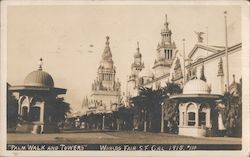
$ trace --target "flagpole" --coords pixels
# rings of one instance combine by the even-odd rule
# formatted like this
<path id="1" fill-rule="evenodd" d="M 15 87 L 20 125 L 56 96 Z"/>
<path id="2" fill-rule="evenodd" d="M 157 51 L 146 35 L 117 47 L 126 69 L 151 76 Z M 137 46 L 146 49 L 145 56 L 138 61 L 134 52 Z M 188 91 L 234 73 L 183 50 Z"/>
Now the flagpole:
<path id="1" fill-rule="evenodd" d="M 206 32 L 207 36 L 206 34 L 207 40 L 207 47 L 208 45 L 208 27 L 206 27 Z M 208 49 L 207 51 L 207 57 L 208 55 Z"/>
<path id="2" fill-rule="evenodd" d="M 183 76 L 184 74 L 183 79 L 183 85 L 185 85 L 185 76 L 186 78 L 185 73 L 185 38 L 183 38 L 182 42 L 183 40 Z"/>
<path id="3" fill-rule="evenodd" d="M 227 74 L 226 79 L 226 84 L 227 88 L 226 91 L 229 92 L 229 72 L 228 57 L 228 42 L 227 27 L 227 11 L 224 11 L 225 25 L 225 49 L 226 63 L 226 76 Z"/>

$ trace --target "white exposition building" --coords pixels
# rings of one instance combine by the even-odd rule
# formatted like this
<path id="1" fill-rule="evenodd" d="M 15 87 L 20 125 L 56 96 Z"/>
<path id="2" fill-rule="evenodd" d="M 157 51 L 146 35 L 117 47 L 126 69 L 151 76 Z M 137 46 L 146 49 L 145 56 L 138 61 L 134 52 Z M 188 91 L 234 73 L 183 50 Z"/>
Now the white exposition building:
<path id="1" fill-rule="evenodd" d="M 179 134 L 195 136 L 203 136 L 207 133 L 203 130 L 212 127 L 211 114 L 210 110 L 212 109 L 211 105 L 215 105 L 214 103 L 218 98 L 219 95 L 223 95 L 227 87 L 226 59 L 225 47 L 221 46 L 208 45 L 203 42 L 202 34 L 201 32 L 197 32 L 198 41 L 194 45 L 192 50 L 186 56 L 182 52 L 178 51 L 175 44 L 172 40 L 172 35 L 166 15 L 165 27 L 161 31 L 161 42 L 157 44 L 156 54 L 156 58 L 154 62 L 154 66 L 151 68 L 144 68 L 144 65 L 141 59 L 142 55 L 139 51 L 139 47 L 134 55 L 134 61 L 131 68 L 131 74 L 127 82 L 127 90 L 126 94 L 128 99 L 138 95 L 138 90 L 140 86 L 149 87 L 149 88 L 158 89 L 165 86 L 167 82 L 173 82 L 178 84 L 182 87 L 184 87 L 183 95 L 179 96 L 182 98 L 186 98 L 185 102 L 179 105 L 180 119 Z M 235 43 L 235 44 L 227 48 L 228 56 L 228 63 L 229 91 L 237 94 L 241 83 L 242 72 L 241 69 L 241 53 L 242 43 Z M 197 98 L 200 99 L 210 103 L 200 104 L 197 102 Z M 222 123 L 221 117 L 219 114 L 218 123 Z M 198 96 L 204 94 L 202 99 Z M 223 127 L 223 125 L 219 124 L 218 125 Z"/>
<path id="2" fill-rule="evenodd" d="M 115 77 L 116 73 L 116 69 L 114 65 L 114 63 L 112 59 L 112 55 L 110 47 L 109 37 L 107 35 L 106 40 L 106 46 L 102 55 L 102 60 L 100 61 L 100 65 L 97 71 L 97 77 L 92 84 L 92 90 L 91 95 L 88 99 L 88 97 L 84 98 L 82 106 L 82 111 L 85 112 L 80 114 L 99 113 L 109 113 L 117 109 L 117 105 L 120 103 L 121 89 L 121 84 L 117 78 L 117 81 Z"/>

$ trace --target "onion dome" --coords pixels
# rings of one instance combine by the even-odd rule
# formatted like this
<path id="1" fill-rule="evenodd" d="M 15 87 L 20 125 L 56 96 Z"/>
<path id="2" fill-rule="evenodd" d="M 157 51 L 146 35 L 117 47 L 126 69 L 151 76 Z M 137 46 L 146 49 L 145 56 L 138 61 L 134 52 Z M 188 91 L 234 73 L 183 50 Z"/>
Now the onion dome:
<path id="1" fill-rule="evenodd" d="M 146 77 L 153 78 L 154 76 L 153 72 L 149 69 L 149 66 L 148 68 L 144 68 L 139 74 L 139 77 L 144 78 L 142 77 Z"/>
<path id="2" fill-rule="evenodd" d="M 41 57 L 39 65 L 39 69 L 30 73 L 25 77 L 24 81 L 24 85 L 26 86 L 30 86 L 47 87 L 54 87 L 54 82 L 52 76 L 48 73 L 42 70 L 42 59 Z"/>
<path id="3" fill-rule="evenodd" d="M 192 79 L 194 80 L 189 80 L 191 81 L 187 82 L 183 89 L 183 94 L 210 94 L 210 90 L 211 91 L 209 87 L 205 81 L 197 79 Z"/>
<path id="4" fill-rule="evenodd" d="M 141 56 L 139 45 L 139 42 L 137 42 L 137 50 L 135 54 L 134 53 L 134 58 L 141 58 L 142 54 Z"/>

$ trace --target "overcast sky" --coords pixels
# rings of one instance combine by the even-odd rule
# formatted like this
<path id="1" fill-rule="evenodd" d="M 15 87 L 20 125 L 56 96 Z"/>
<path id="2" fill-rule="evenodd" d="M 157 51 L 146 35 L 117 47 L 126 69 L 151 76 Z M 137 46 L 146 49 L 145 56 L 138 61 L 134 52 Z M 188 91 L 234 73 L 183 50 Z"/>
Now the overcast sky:
<path id="1" fill-rule="evenodd" d="M 156 50 L 157 44 L 161 39 L 160 32 L 164 25 L 166 13 L 168 16 L 169 26 L 172 31 L 172 38 L 175 42 L 178 50 L 182 52 L 182 39 L 186 38 L 186 53 L 188 53 L 197 42 L 197 38 L 194 31 L 199 31 L 208 32 L 208 44 L 213 45 L 224 46 L 224 10 L 228 10 L 228 18 L 229 46 L 236 44 L 241 42 L 241 11 L 240 7 L 234 6 L 171 6 L 164 5 L 158 6 L 85 6 L 65 6 L 14 6 L 8 7 L 8 48 L 7 68 L 8 76 L 7 81 L 12 85 L 21 85 L 26 75 L 32 71 L 38 69 L 38 61 L 41 56 L 44 60 L 43 70 L 52 75 L 56 87 L 66 88 L 68 90 L 65 96 L 67 102 L 71 104 L 73 108 L 78 108 L 82 101 L 83 97 L 89 95 L 91 88 L 91 84 L 96 77 L 97 71 L 105 45 L 106 35 L 110 36 L 110 45 L 113 57 L 114 63 L 117 69 L 117 73 L 116 77 L 121 80 L 123 90 L 125 90 L 127 77 L 130 73 L 130 66 L 133 60 L 133 55 L 136 50 L 136 42 L 139 41 L 143 60 L 146 66 L 152 66 L 156 55 Z M 94 48 L 89 46 L 94 44 Z M 204 39 L 207 38 L 205 33 Z"/>

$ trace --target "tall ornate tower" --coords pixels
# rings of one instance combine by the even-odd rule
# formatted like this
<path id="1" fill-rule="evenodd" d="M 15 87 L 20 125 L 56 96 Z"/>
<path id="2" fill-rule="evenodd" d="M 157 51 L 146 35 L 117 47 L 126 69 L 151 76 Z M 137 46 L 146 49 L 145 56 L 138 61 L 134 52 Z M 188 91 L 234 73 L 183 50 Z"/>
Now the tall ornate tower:
<path id="1" fill-rule="evenodd" d="M 100 66 L 99 66 L 96 79 L 92 85 L 92 91 L 91 98 L 95 104 L 96 107 L 101 106 L 105 109 L 104 110 L 108 111 L 112 110 L 112 104 L 119 103 L 120 99 L 120 95 L 121 89 L 120 91 L 121 86 L 120 82 L 115 80 L 116 69 L 115 68 L 112 58 L 112 54 L 109 45 L 109 38 L 107 35 L 106 40 L 106 46 L 102 55 L 102 59 L 100 62 Z"/>
<path id="2" fill-rule="evenodd" d="M 132 88 L 135 88 L 138 84 L 138 77 L 139 73 L 144 67 L 144 63 L 142 61 L 142 56 L 140 52 L 139 43 L 138 41 L 137 43 L 137 50 L 134 55 L 134 61 L 131 65 L 131 75 L 129 77 L 128 82 L 130 90 L 132 90 Z"/>
<path id="3" fill-rule="evenodd" d="M 176 46 L 174 42 L 172 42 L 171 38 L 172 34 L 171 30 L 169 28 L 169 24 L 167 20 L 167 15 L 165 15 L 166 17 L 165 27 L 161 30 L 161 36 L 162 38 L 161 43 L 158 43 L 157 50 L 157 55 L 153 68 L 155 72 L 155 77 L 157 78 L 169 72 L 170 67 L 173 61 L 174 56 L 176 52 Z"/>

